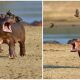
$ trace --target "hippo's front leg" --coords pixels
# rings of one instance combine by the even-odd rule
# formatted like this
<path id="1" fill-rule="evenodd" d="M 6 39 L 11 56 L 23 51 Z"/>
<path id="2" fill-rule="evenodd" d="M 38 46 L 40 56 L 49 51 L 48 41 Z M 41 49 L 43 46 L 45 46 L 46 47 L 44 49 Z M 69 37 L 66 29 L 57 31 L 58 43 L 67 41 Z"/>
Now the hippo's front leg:
<path id="1" fill-rule="evenodd" d="M 13 42 L 11 42 L 7 45 L 9 45 L 9 56 L 11 59 L 15 58 L 16 54 L 15 56 L 15 43 Z"/>

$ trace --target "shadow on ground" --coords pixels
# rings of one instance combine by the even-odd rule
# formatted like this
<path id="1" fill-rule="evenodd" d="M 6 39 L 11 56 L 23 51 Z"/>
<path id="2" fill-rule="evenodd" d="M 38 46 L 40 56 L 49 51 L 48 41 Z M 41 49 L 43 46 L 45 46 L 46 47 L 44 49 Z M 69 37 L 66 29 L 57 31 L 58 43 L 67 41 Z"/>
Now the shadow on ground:
<path id="1" fill-rule="evenodd" d="M 43 65 L 43 68 L 80 68 L 79 66 L 61 66 L 49 65 Z"/>
<path id="2" fill-rule="evenodd" d="M 0 58 L 8 58 L 8 56 L 4 56 L 0 55 Z"/>

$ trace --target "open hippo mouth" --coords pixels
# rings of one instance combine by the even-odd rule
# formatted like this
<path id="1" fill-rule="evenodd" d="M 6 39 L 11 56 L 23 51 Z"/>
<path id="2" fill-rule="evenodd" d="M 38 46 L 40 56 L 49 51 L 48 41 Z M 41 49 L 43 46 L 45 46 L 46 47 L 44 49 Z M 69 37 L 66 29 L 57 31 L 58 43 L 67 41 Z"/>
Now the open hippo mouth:
<path id="1" fill-rule="evenodd" d="M 12 32 L 11 26 L 10 22 L 6 22 L 3 24 L 3 28 L 2 28 L 4 32 Z"/>
<path id="2" fill-rule="evenodd" d="M 72 45 L 71 52 L 77 52 L 79 50 L 77 50 L 75 42 L 70 45 Z"/>

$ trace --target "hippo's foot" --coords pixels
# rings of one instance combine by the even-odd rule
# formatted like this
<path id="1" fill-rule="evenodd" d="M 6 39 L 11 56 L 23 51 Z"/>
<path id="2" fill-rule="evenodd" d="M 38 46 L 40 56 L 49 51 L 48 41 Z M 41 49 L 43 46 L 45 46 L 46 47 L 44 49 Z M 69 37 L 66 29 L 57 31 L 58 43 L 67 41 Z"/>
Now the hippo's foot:
<path id="1" fill-rule="evenodd" d="M 20 56 L 25 56 L 25 54 L 24 53 L 20 53 Z"/>
<path id="2" fill-rule="evenodd" d="M 10 59 L 13 59 L 17 56 L 14 54 L 9 56 Z"/>

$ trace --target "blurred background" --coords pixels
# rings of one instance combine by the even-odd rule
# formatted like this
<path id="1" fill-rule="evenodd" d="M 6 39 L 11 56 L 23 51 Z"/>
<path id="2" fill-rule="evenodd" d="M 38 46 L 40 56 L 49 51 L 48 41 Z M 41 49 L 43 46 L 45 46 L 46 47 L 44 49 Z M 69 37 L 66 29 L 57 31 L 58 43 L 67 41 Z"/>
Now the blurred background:
<path id="1" fill-rule="evenodd" d="M 54 42 L 58 41 L 56 42 L 64 44 L 71 42 L 70 41 L 77 38 L 80 38 L 80 1 L 44 1 L 44 17 L 43 15 L 44 19 L 44 25 L 43 23 L 44 27 L 43 26 L 44 30 L 44 42 L 52 42 L 56 41 Z M 74 16 L 77 14 L 78 17 Z M 77 13 L 76 11 L 77 9 Z"/>
<path id="2" fill-rule="evenodd" d="M 31 23 L 35 21 L 41 21 L 42 19 L 42 2 L 40 1 L 0 1 L 0 14 L 3 13 L 8 12 L 6 11 L 11 10 L 12 13 L 18 16 L 19 16 L 25 21 L 29 23 Z"/>

